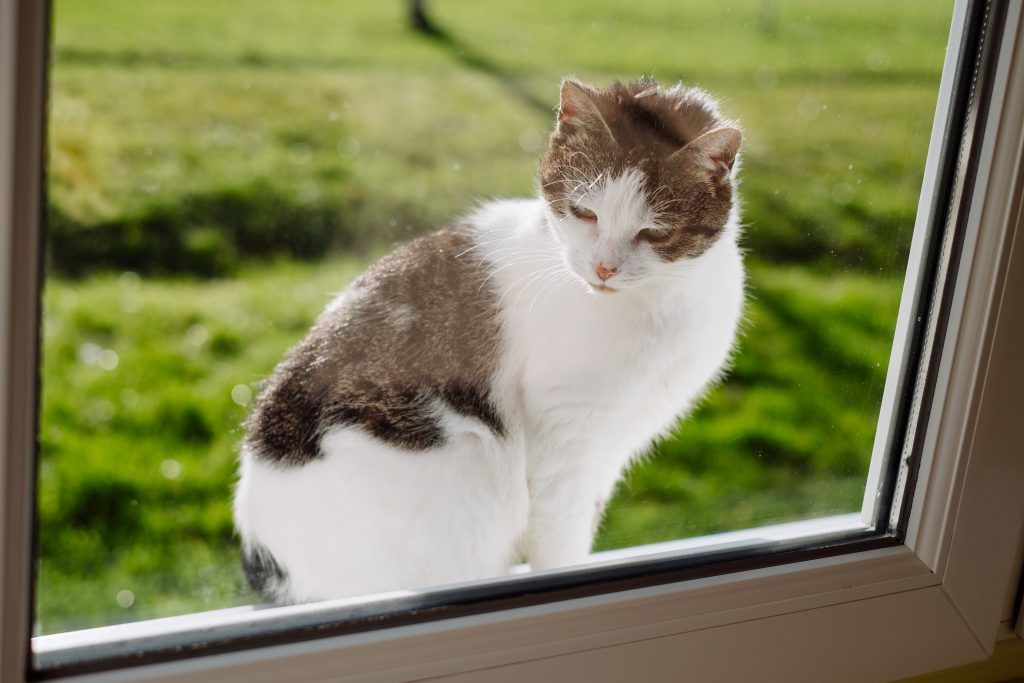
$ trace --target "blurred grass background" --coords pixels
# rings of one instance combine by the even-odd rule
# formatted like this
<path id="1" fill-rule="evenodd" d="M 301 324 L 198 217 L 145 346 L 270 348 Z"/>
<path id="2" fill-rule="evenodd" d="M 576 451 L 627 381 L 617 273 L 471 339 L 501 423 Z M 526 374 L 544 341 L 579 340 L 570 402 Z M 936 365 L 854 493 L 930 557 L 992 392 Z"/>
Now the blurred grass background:
<path id="1" fill-rule="evenodd" d="M 147 3 L 55 0 L 49 134 L 49 192 L 40 440 L 38 632 L 51 632 L 252 602 L 240 572 L 229 507 L 240 426 L 257 386 L 330 298 L 371 259 L 397 241 L 441 225 L 484 198 L 532 194 L 536 161 L 553 121 L 559 79 L 570 73 L 599 84 L 649 73 L 665 84 L 681 81 L 710 89 L 745 129 L 742 184 L 751 285 L 744 335 L 729 378 L 621 485 L 596 542 L 603 549 L 855 510 L 860 506 L 920 184 L 952 5 L 950 1 L 819 3 L 812 0 L 748 0 L 726 4 L 683 0 L 485 3 L 434 0 L 427 5 L 441 31 L 430 36 L 410 30 L 403 1 L 290 3 L 258 1 Z"/>

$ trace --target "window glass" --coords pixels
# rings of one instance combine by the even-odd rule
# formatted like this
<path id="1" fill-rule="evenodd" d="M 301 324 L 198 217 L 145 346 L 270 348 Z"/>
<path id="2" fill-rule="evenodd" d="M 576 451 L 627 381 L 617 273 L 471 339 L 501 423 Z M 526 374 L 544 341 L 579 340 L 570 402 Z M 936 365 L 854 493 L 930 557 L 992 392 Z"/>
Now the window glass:
<path id="1" fill-rule="evenodd" d="M 457 0 L 423 2 L 427 25 L 414 29 L 410 3 L 143 3 L 55 0 L 53 12 L 40 444 L 37 633 L 48 633 L 256 602 L 242 572 L 230 506 L 244 421 L 264 380 L 339 289 L 393 245 L 442 226 L 486 198 L 535 195 L 538 168 L 559 104 L 559 82 L 569 73 L 598 86 L 643 76 L 705 88 L 743 128 L 741 184 L 748 299 L 732 367 L 684 421 L 620 482 L 601 522 L 594 548 L 603 550 L 856 511 L 861 507 L 953 3 L 947 2 L 820 3 L 809 0 L 709 3 L 672 0 L 555 3 L 530 1 L 495 5 Z"/>

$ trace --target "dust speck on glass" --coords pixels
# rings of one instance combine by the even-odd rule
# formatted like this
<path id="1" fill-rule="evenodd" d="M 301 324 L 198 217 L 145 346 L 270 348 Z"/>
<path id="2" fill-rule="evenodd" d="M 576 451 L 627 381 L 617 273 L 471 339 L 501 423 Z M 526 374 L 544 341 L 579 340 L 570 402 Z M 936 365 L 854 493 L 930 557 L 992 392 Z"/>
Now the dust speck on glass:
<path id="1" fill-rule="evenodd" d="M 806 0 L 715 3 L 645 0 L 628 4 L 519 2 L 496 7 L 462 0 L 426 3 L 427 25 L 410 23 L 406 3 L 164 3 L 54 1 L 53 6 L 40 436 L 37 634 L 57 632 L 258 602 L 261 596 L 294 601 L 352 593 L 320 589 L 345 572 L 389 574 L 336 553 L 334 564 L 309 562 L 331 539 L 318 513 L 346 513 L 344 545 L 352 548 L 430 517 L 380 505 L 412 501 L 478 533 L 473 547 L 422 537 L 417 543 L 445 549 L 444 565 L 479 569 L 474 576 L 421 570 L 427 583 L 473 577 L 525 559 L 553 568 L 598 551 L 861 510 L 953 3 L 819 3 Z M 519 481 L 546 482 L 552 459 L 525 457 L 542 446 L 552 453 L 592 450 L 647 453 L 618 478 L 622 461 L 579 472 L 614 494 L 579 505 L 564 495 L 543 500 Z M 510 386 L 536 387 L 573 362 L 590 393 L 561 433 L 519 406 Z M 611 328 L 578 312 L 589 306 L 620 307 L 644 287 L 675 293 L 693 309 L 678 330 L 622 310 Z M 347 494 L 289 521 L 254 491 L 328 500 L 331 454 L 346 453 Z M 578 416 L 604 410 L 660 436 L 648 450 L 610 429 L 597 446 L 557 439 L 592 432 Z M 693 293 L 743 276 L 704 280 L 699 263 L 738 269 L 737 243 L 743 254 L 746 296 L 735 346 L 724 367 L 742 291 Z M 470 472 L 507 496 L 484 507 L 466 486 L 439 487 Z M 659 388 L 670 406 L 627 394 L 659 358 Z M 403 489 L 402 458 L 411 459 L 433 491 Z M 486 470 L 483 443 L 504 443 L 508 471 Z M 553 366 L 500 356 L 531 348 L 550 348 Z M 616 360 L 596 376 L 583 361 L 603 353 Z M 698 377 L 682 358 L 708 350 Z M 576 524 L 575 545 L 551 541 Z M 532 202 L 481 205 L 493 198 L 532 198 Z M 675 357 L 657 335 L 678 335 Z M 366 581 L 356 593 L 398 587 Z M 539 446 L 523 436 L 541 432 L 553 439 Z"/>

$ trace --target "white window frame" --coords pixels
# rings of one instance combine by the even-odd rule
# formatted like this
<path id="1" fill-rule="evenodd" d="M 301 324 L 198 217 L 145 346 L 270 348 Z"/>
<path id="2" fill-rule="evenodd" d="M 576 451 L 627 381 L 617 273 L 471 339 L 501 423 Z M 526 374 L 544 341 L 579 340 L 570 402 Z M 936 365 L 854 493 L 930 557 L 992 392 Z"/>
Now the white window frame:
<path id="1" fill-rule="evenodd" d="M 1021 574 L 1024 513 L 1024 408 L 1018 396 L 1024 372 L 1024 39 L 1022 2 L 1005 3 L 1006 22 L 991 29 L 1000 34 L 988 102 L 976 124 L 982 129 L 976 161 L 962 189 L 970 199 L 962 245 L 949 265 L 956 272 L 948 315 L 937 332 L 943 341 L 934 371 L 934 393 L 920 447 L 921 463 L 901 545 L 656 586 L 367 632 L 168 661 L 75 678 L 84 681 L 273 681 L 404 680 L 441 677 L 470 681 L 567 680 L 884 680 L 954 666 L 985 658 L 1000 638 L 1012 637 Z M 33 0 L 0 0 L 0 264 L 0 557 L 0 682 L 26 680 L 30 659 L 32 487 L 34 483 L 37 299 L 45 8 Z M 925 177 L 926 196 L 934 180 L 956 49 L 949 49 Z M 965 28 L 966 3 L 957 2 L 949 45 L 956 47 Z M 921 250 L 918 230 L 912 250 Z"/>

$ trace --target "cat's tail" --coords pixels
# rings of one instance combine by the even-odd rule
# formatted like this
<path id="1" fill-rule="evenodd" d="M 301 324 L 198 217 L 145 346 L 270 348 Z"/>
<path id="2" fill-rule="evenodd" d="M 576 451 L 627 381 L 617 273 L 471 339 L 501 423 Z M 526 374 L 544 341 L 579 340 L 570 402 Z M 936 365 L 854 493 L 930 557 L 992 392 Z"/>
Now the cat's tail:
<path id="1" fill-rule="evenodd" d="M 252 589 L 260 595 L 266 602 L 273 603 L 286 602 L 288 593 L 288 577 L 286 572 L 266 547 L 256 542 L 248 542 L 243 544 L 242 553 L 242 567 L 247 580 Z"/>

